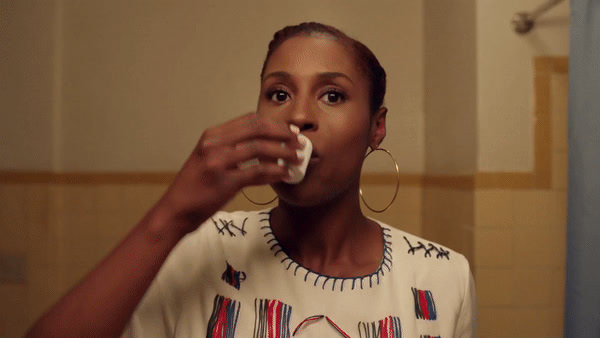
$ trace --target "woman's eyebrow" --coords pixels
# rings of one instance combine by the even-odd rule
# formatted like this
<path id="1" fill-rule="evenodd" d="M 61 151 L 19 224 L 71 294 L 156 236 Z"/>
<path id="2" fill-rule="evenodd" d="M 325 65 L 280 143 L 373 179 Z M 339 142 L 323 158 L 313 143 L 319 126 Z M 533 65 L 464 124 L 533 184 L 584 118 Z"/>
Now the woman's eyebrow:
<path id="1" fill-rule="evenodd" d="M 346 79 L 352 84 L 354 84 L 350 77 L 343 73 L 339 72 L 322 72 L 324 73 L 319 73 L 317 76 L 322 79 L 329 80 L 341 77 Z"/>
<path id="2" fill-rule="evenodd" d="M 350 77 L 343 73 L 339 72 L 321 72 L 316 75 L 318 78 L 328 80 L 341 77 L 347 79 L 350 83 L 354 84 Z M 275 77 L 290 78 L 292 77 L 290 73 L 283 71 L 278 71 L 270 73 L 263 77 L 263 82 L 269 78 L 271 77 Z"/>
<path id="3" fill-rule="evenodd" d="M 272 77 L 276 77 L 291 78 L 291 74 L 287 72 L 283 71 L 278 71 L 270 73 L 263 77 L 262 81 L 264 82 L 265 81 L 269 78 Z"/>

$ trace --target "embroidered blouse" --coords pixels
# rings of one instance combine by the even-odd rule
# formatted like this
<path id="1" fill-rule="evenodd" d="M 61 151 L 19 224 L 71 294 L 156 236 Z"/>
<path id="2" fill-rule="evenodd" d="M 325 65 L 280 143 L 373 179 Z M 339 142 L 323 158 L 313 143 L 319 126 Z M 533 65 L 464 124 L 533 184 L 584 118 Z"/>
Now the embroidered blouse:
<path id="1" fill-rule="evenodd" d="M 369 275 L 352 278 L 330 277 L 314 272 L 291 259 L 280 246 L 270 227 L 270 209 L 259 211 L 218 212 L 192 233 L 188 234 L 172 251 L 132 316 L 122 336 L 157 337 L 161 336 L 178 337 L 205 336 L 214 337 L 474 337 L 477 331 L 475 287 L 468 263 L 464 256 L 452 250 L 379 222 L 383 231 L 384 255 L 378 270 Z"/>

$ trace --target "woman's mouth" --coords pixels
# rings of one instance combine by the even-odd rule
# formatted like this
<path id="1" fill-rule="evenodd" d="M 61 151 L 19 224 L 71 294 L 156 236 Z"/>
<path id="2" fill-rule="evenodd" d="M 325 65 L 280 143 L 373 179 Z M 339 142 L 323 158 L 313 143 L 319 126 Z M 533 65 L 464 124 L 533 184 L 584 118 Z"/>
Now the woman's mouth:
<path id="1" fill-rule="evenodd" d="M 320 158 L 318 154 L 316 154 L 313 150 L 313 153 L 312 153 L 308 163 L 308 167 L 313 167 L 319 163 L 320 162 Z"/>
<path id="2" fill-rule="evenodd" d="M 310 161 L 309 159 L 309 164 L 313 164 L 319 162 L 320 160 L 319 155 L 313 145 L 313 150 L 311 154 Z"/>

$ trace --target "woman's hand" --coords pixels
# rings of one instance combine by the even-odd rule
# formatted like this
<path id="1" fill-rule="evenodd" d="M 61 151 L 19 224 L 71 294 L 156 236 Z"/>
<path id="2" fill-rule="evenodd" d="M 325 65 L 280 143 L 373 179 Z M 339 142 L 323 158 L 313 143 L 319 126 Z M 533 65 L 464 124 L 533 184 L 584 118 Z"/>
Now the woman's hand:
<path id="1" fill-rule="evenodd" d="M 196 147 L 185 163 L 168 190 L 154 208 L 167 215 L 167 223 L 176 225 L 178 231 L 185 233 L 195 230 L 201 223 L 220 209 L 243 188 L 247 186 L 268 184 L 280 181 L 288 176 L 288 168 L 277 164 L 279 158 L 292 165 L 299 162 L 297 151 L 301 146 L 297 137 L 285 123 L 261 117 L 256 113 L 250 113 L 213 128 L 207 129 L 202 135 Z M 258 165 L 240 168 L 240 164 L 255 158 L 259 159 Z"/>
<path id="2" fill-rule="evenodd" d="M 120 335 L 138 304 L 170 252 L 185 234 L 194 230 L 223 206 L 243 187 L 277 182 L 286 177 L 288 169 L 277 164 L 277 159 L 282 158 L 288 163 L 297 163 L 296 149 L 300 147 L 297 137 L 284 123 L 262 118 L 255 113 L 251 113 L 222 125 L 206 130 L 192 153 L 165 194 L 132 231 L 97 267 L 35 323 L 28 333 L 29 337 L 64 336 L 116 336 Z M 258 165 L 240 169 L 239 164 L 254 158 L 260 159 Z"/>

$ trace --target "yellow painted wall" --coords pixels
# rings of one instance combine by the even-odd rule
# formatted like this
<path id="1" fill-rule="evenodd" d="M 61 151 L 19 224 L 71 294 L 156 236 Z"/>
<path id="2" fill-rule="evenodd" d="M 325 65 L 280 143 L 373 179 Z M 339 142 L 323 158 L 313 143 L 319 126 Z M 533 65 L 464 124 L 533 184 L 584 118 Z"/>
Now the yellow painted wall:
<path id="1" fill-rule="evenodd" d="M 49 170 L 53 168 L 55 144 L 53 137 L 53 121 L 55 109 L 55 56 L 56 5 L 54 1 L 26 1 L 0 1 L 0 169 L 26 169 Z"/>
<path id="2" fill-rule="evenodd" d="M 476 89 L 476 8 L 477 0 L 448 1 L 440 0 L 425 1 L 425 141 L 426 145 L 425 166 L 425 173 L 429 175 L 466 175 L 475 173 L 477 152 L 476 107 L 477 96 Z"/>
<path id="3" fill-rule="evenodd" d="M 3 94 L 10 98 L 2 104 L 2 110 L 15 113 L 2 115 L 3 148 L 0 169 L 78 171 L 173 171 L 178 169 L 205 129 L 255 109 L 259 91 L 259 73 L 273 32 L 287 25 L 316 20 L 336 26 L 367 44 L 376 54 L 388 73 L 388 137 L 383 145 L 404 161 L 399 162 L 403 171 L 415 173 L 422 171 L 423 159 L 422 82 L 422 6 L 417 2 L 381 2 L 374 4 L 361 1 L 317 1 L 289 2 L 284 6 L 268 1 L 182 1 L 175 4 L 161 0 L 138 1 L 84 1 L 64 0 L 28 1 L 10 5 L 0 14 L 11 22 L 6 34 L 17 48 L 8 48 L 8 62 L 3 63 L 3 71 L 8 74 L 11 92 Z M 385 171 L 389 169 L 375 166 L 377 171 Z"/>
<path id="4" fill-rule="evenodd" d="M 523 11 L 531 11 L 545 2 L 537 0 L 477 0 L 477 91 L 478 171 L 524 172 L 532 171 L 534 162 L 534 103 L 534 72 L 533 61 L 535 56 L 569 56 L 569 1 L 564 1 L 546 13 L 538 19 L 535 29 L 526 35 L 518 35 L 513 31 L 510 21 L 515 13 Z"/>

